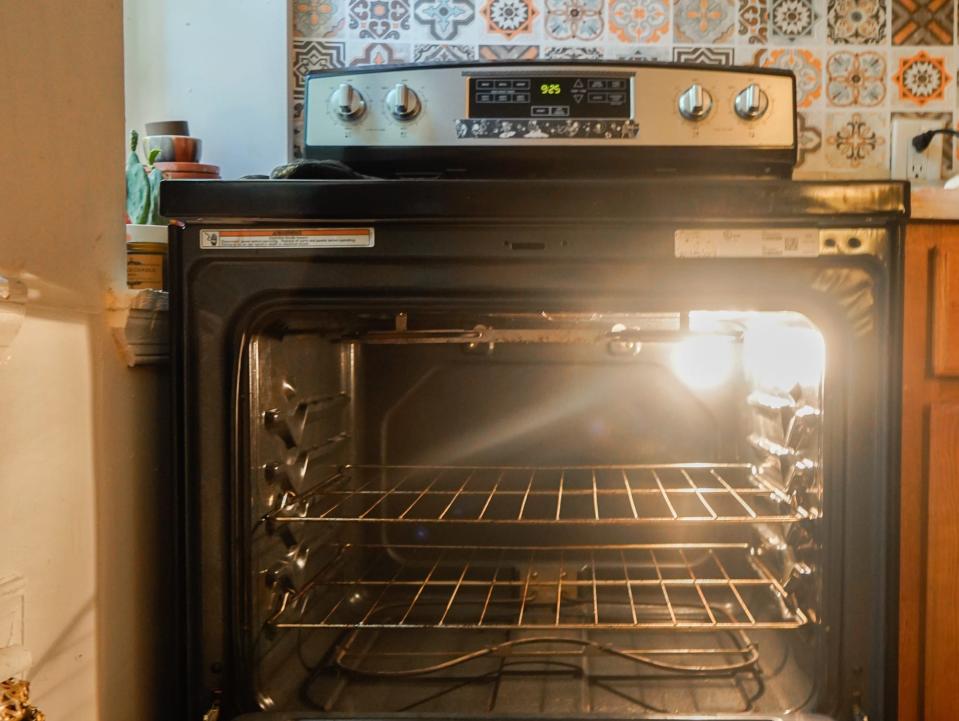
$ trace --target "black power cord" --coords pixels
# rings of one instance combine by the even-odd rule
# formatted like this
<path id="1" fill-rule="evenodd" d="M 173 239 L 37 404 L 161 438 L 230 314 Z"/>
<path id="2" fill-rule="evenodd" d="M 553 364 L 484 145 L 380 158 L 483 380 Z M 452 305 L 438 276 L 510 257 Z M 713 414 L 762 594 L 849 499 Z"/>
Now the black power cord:
<path id="1" fill-rule="evenodd" d="M 916 151 L 922 153 L 929 147 L 935 135 L 941 134 L 959 137 L 959 131 L 948 128 L 940 128 L 927 131 L 913 137 L 911 142 Z"/>

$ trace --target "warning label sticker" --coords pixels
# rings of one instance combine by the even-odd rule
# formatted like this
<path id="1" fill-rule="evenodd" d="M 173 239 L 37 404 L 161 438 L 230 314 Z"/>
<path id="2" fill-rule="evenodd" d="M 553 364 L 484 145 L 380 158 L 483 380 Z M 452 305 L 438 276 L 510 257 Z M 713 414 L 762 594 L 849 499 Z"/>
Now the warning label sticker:
<path id="1" fill-rule="evenodd" d="M 200 235 L 200 247 L 205 250 L 224 249 L 222 250 L 273 249 L 280 250 L 336 248 L 369 248 L 374 246 L 374 228 L 298 228 L 264 229 L 247 229 L 201 230 Z"/>
<path id="2" fill-rule="evenodd" d="M 674 232 L 675 258 L 704 258 L 817 257 L 820 251 L 818 229 L 796 228 L 752 229 L 679 229 Z"/>

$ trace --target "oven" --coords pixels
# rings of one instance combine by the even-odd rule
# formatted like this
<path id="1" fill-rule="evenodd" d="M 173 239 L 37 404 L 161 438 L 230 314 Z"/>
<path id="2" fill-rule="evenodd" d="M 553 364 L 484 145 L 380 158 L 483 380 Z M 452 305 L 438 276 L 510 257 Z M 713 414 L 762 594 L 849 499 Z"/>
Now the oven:
<path id="1" fill-rule="evenodd" d="M 581 146 L 569 138 L 527 148 L 513 134 L 503 140 L 534 177 L 490 177 L 490 163 L 505 146 L 466 146 L 441 176 L 163 183 L 164 212 L 180 221 L 171 235 L 178 468 L 175 504 L 178 718 L 280 720 L 427 718 L 886 719 L 895 716 L 898 423 L 902 225 L 907 212 L 906 185 L 894 183 L 794 182 L 777 176 L 768 141 L 737 150 L 754 172 L 665 172 L 662 156 L 614 137 Z M 451 160 L 403 140 L 378 149 L 354 129 L 337 157 L 368 173 Z M 629 78 L 631 93 L 660 87 L 640 75 L 658 68 L 547 66 L 531 79 L 565 94 L 579 78 Z M 393 69 L 361 75 L 366 85 L 346 93 L 342 78 L 322 76 L 320 113 L 336 113 L 376 87 L 399 94 Z M 415 72 L 453 73 L 470 102 L 491 82 L 522 74 L 445 67 Z M 616 148 L 617 173 L 548 172 L 557 157 L 598 158 Z M 708 86 L 739 85 L 729 72 L 684 68 Z M 453 134 L 478 112 L 456 107 Z M 688 163 L 706 150 L 670 145 Z M 792 113 L 788 94 L 763 101 Z M 423 117 L 436 91 L 420 91 Z"/>

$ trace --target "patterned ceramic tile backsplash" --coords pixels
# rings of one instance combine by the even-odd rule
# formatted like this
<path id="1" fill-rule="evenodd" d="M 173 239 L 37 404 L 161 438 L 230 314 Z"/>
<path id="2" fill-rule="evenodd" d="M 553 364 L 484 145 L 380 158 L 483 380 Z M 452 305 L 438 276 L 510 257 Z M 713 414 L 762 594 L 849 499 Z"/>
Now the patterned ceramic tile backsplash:
<path id="1" fill-rule="evenodd" d="M 791 69 L 798 80 L 800 162 L 797 177 L 888 178 L 891 121 L 898 117 L 920 117 L 942 126 L 956 127 L 959 50 L 956 28 L 956 0 L 292 0 L 292 51 L 294 144 L 301 141 L 304 76 L 309 70 L 374 64 L 551 59 L 633 59 L 718 64 L 743 64 Z M 953 143 L 946 140 L 941 173 L 947 177 L 953 169 Z"/>

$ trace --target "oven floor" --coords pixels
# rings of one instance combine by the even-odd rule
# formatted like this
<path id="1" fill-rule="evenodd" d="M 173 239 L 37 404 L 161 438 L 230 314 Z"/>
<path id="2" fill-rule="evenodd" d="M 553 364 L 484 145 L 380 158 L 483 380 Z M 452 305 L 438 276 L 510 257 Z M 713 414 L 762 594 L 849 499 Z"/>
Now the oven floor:
<path id="1" fill-rule="evenodd" d="M 608 714 L 781 713 L 810 707 L 817 690 L 802 671 L 785 633 L 754 631 L 747 635 L 734 632 L 634 632 L 560 631 L 548 634 L 534 631 L 488 632 L 373 630 L 344 636 L 334 661 L 313 676 L 303 695 L 311 707 L 329 712 L 368 714 L 413 712 L 475 715 L 500 714 Z M 617 655 L 623 650 L 633 658 Z"/>

